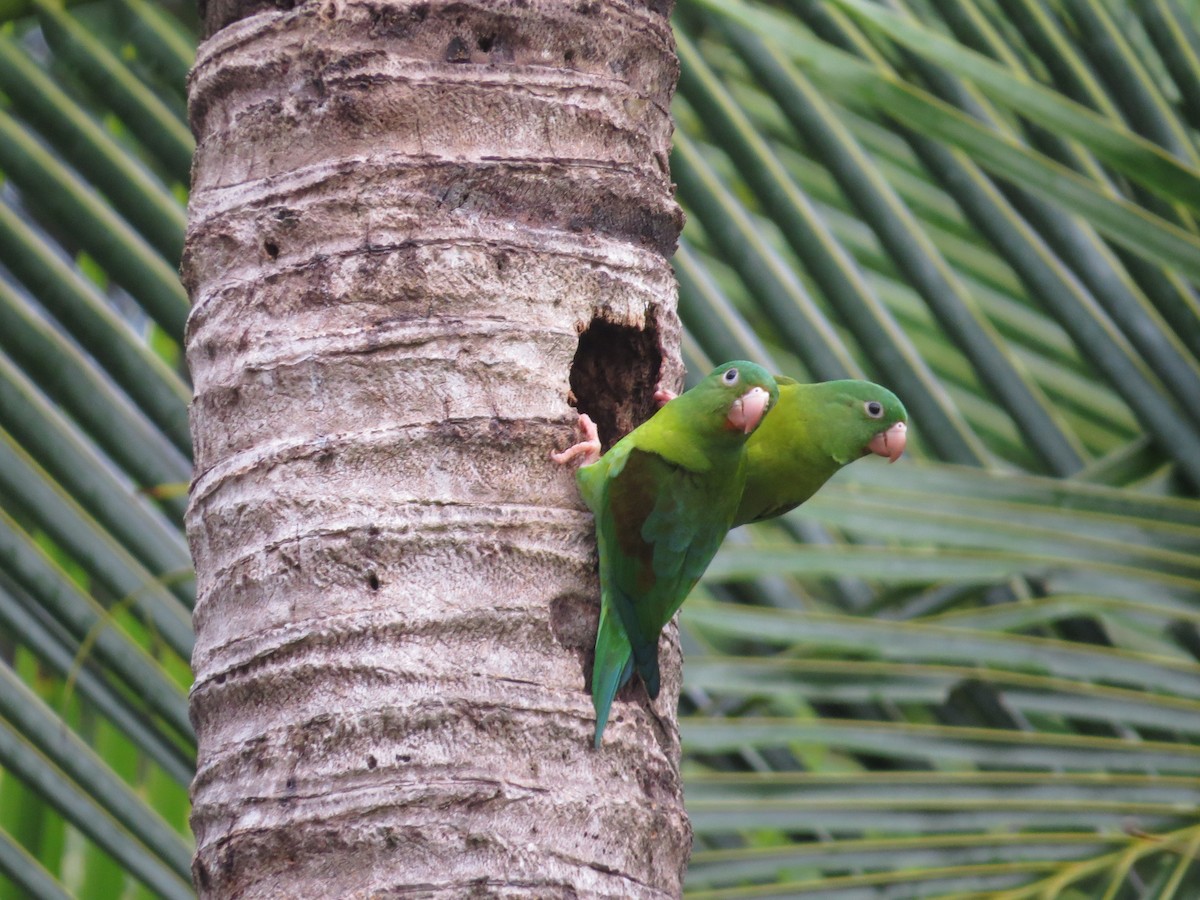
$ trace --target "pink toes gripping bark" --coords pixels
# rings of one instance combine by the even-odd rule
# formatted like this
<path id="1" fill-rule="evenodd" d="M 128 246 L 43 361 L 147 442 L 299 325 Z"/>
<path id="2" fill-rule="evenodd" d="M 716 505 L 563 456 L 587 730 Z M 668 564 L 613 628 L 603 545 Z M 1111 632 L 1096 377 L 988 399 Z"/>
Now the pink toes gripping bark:
<path id="1" fill-rule="evenodd" d="M 556 463 L 565 464 L 577 457 L 582 457 L 581 465 L 589 465 L 598 461 L 601 455 L 601 447 L 596 426 L 587 414 L 580 414 L 578 424 L 583 440 L 560 452 L 551 452 L 551 459 Z"/>
<path id="2" fill-rule="evenodd" d="M 660 408 L 678 396 L 677 394 L 667 389 L 659 387 L 654 393 L 653 398 L 656 403 Z"/>

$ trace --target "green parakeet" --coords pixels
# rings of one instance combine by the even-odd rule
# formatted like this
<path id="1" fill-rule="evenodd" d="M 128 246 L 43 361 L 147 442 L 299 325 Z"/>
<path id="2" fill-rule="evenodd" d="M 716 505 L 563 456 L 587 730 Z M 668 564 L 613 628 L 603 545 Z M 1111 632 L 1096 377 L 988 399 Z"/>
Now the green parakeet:
<path id="1" fill-rule="evenodd" d="M 848 379 L 806 385 L 778 375 L 779 400 L 775 410 L 747 442 L 747 475 L 741 502 L 732 524 L 738 525 L 781 515 L 806 501 L 834 474 L 845 465 L 873 452 L 894 462 L 905 450 L 907 431 L 905 407 L 892 392 L 874 383 Z"/>
<path id="2" fill-rule="evenodd" d="M 658 636 L 706 569 L 735 518 L 746 473 L 745 443 L 778 399 L 777 383 L 763 367 L 739 360 L 721 365 L 695 387 L 671 401 L 600 457 L 595 428 L 586 414 L 579 419 L 586 440 L 553 457 L 560 463 L 582 455 L 586 461 L 575 474 L 582 495 L 595 517 L 600 566 L 601 610 L 593 672 L 592 695 L 596 712 L 595 745 L 599 747 L 614 696 L 636 668 L 652 700 L 659 692 Z"/>

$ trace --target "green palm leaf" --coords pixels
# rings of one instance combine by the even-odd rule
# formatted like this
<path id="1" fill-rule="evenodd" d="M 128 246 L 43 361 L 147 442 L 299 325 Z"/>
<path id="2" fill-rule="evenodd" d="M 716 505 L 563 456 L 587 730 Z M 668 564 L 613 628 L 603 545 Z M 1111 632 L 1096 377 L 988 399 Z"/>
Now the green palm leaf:
<path id="1" fill-rule="evenodd" d="M 5 512 L 0 527 L 0 632 L 6 637 L 0 671 L 5 687 L 0 727 L 0 896 L 117 896 L 137 883 L 157 897 L 192 896 L 185 792 L 194 767 L 194 741 L 186 707 L 194 590 L 181 523 L 182 498 L 164 486 L 188 481 L 190 466 L 186 378 L 177 366 L 187 302 L 176 272 L 185 228 L 181 183 L 186 180 L 192 147 L 179 98 L 195 32 L 170 25 L 157 9 L 131 35 L 138 50 L 125 45 L 120 17 L 137 10 L 106 4 L 68 11 L 50 2 L 23 9 L 0 37 L 0 168 L 6 180 L 0 198 L 0 504 Z M 167 91 L 154 73 L 167 71 L 177 84 Z"/>
<path id="2" fill-rule="evenodd" d="M 915 347 L 943 392 L 939 406 L 913 415 L 918 462 L 855 466 L 785 521 L 728 542 L 705 577 L 711 599 L 684 606 L 687 796 L 698 840 L 688 882 L 696 897 L 1144 896 L 1189 896 L 1200 884 L 1188 850 L 1198 845 L 1194 746 L 1200 681 L 1194 600 L 1200 593 L 1195 386 L 1199 329 L 1193 266 L 1196 134 L 1184 100 L 1196 88 L 1188 21 L 1167 4 L 1130 5 L 1006 3 L 1007 27 L 970 0 L 943 0 L 929 9 L 853 0 L 831 4 L 795 1 L 787 14 L 758 5 L 694 0 L 681 8 L 682 114 L 690 159 L 702 159 L 772 252 L 800 274 L 812 306 L 847 342 L 856 370 L 894 386 L 912 383 L 896 362 Z M 710 202 L 683 174 L 680 195 L 700 224 L 680 269 L 683 301 L 704 309 L 697 354 L 728 356 L 716 323 L 756 321 L 761 287 L 719 262 L 728 252 L 699 203 Z M 899 341 L 861 320 L 868 303 L 903 329 Z M 766 351 L 778 362 L 805 348 L 766 332 Z M 795 546 L 795 537 L 818 525 L 831 544 Z M 849 575 L 869 594 L 848 604 L 839 581 Z M 866 276 L 831 278 L 831 265 Z"/>

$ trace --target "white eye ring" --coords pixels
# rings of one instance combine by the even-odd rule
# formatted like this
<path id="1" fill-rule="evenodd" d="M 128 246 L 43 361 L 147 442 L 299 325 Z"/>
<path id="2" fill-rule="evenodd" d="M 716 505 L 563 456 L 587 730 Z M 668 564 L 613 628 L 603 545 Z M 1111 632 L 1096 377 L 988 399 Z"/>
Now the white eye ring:
<path id="1" fill-rule="evenodd" d="M 733 385 L 737 383 L 740 377 L 738 368 L 734 367 L 725 371 L 722 376 L 723 382 L 728 385 Z"/>
<path id="2" fill-rule="evenodd" d="M 884 408 L 882 404 L 873 400 L 864 402 L 864 409 L 866 413 L 870 418 L 877 419 L 882 418 L 884 413 Z"/>

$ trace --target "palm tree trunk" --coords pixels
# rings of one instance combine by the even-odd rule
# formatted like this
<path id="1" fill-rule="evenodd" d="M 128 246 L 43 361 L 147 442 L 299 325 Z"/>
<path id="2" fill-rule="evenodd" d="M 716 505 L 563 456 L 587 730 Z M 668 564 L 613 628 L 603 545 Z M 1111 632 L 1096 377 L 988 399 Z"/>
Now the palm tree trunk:
<path id="1" fill-rule="evenodd" d="M 681 374 L 670 255 L 681 224 L 666 166 L 676 65 L 666 8 L 610 2 L 367 2 L 323 0 L 284 10 L 263 3 L 223 0 L 205 9 L 208 32 L 190 82 L 190 112 L 197 141 L 184 276 L 193 304 L 186 345 L 196 391 L 192 412 L 196 465 L 187 525 L 198 574 L 192 713 L 200 743 L 194 788 L 195 881 L 202 896 L 671 896 L 679 893 L 691 835 L 682 807 L 674 710 L 678 665 L 671 665 L 656 717 L 639 691 L 623 695 L 601 751 L 591 751 L 592 710 L 586 688 L 597 598 L 591 525 L 570 476 L 547 459 L 573 438 L 569 398 L 597 418 L 608 442 L 646 415 L 654 383 L 676 384 Z"/>

